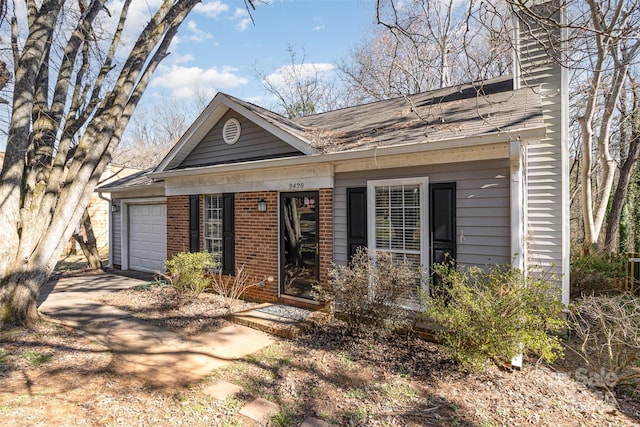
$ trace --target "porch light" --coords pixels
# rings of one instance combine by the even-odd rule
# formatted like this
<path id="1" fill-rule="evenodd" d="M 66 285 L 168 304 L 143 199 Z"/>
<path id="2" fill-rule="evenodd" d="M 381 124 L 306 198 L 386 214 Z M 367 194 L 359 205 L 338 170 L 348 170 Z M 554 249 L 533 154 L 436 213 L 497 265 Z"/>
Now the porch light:
<path id="1" fill-rule="evenodd" d="M 267 203 L 264 199 L 260 199 L 257 203 L 257 210 L 260 212 L 266 212 L 267 208 Z"/>

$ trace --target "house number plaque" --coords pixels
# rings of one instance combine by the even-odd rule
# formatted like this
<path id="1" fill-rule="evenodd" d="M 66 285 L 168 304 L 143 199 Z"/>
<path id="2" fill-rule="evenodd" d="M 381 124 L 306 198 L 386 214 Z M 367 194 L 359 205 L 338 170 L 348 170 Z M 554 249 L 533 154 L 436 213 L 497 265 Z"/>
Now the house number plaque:
<path id="1" fill-rule="evenodd" d="M 300 190 L 304 189 L 304 183 L 302 182 L 292 182 L 294 183 L 289 183 L 289 190 Z"/>

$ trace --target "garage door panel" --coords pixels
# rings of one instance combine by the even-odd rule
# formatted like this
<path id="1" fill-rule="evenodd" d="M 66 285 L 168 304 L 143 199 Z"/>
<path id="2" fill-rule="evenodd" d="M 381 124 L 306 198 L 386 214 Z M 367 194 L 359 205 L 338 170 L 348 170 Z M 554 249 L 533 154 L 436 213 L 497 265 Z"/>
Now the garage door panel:
<path id="1" fill-rule="evenodd" d="M 164 270 L 164 262 L 166 258 L 166 205 L 162 204 L 155 205 L 129 205 L 129 268 L 135 270 L 155 272 Z"/>

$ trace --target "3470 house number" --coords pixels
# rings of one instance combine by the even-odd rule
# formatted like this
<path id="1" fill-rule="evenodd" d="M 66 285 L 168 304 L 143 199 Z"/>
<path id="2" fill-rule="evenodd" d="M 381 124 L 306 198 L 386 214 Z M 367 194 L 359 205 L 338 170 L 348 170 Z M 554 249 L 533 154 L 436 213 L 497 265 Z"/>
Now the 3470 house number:
<path id="1" fill-rule="evenodd" d="M 304 189 L 304 183 L 302 182 L 292 182 L 294 183 L 289 183 L 289 190 L 300 190 Z"/>

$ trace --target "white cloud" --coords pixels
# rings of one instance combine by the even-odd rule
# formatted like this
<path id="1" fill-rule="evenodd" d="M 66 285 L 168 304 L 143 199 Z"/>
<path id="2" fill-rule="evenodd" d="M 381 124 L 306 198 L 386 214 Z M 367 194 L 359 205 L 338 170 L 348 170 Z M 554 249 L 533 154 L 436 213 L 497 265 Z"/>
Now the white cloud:
<path id="1" fill-rule="evenodd" d="M 194 60 L 195 59 L 193 55 L 189 54 L 186 54 L 182 55 L 178 55 L 173 57 L 173 59 L 170 55 L 169 59 L 170 58 L 173 60 L 171 62 L 174 64 L 185 64 L 190 62 Z"/>
<path id="2" fill-rule="evenodd" d="M 152 86 L 163 88 L 169 91 L 174 98 L 188 98 L 193 97 L 197 94 L 205 93 L 211 97 L 217 90 L 226 90 L 238 87 L 247 83 L 249 80 L 236 74 L 237 69 L 229 67 L 203 69 L 199 67 L 187 67 L 176 65 L 169 67 L 160 67 L 158 76 L 152 81 Z"/>
<path id="3" fill-rule="evenodd" d="M 217 1 L 211 1 L 199 3 L 199 4 L 195 6 L 194 11 L 195 11 L 211 18 L 215 18 L 223 12 L 227 11 L 230 7 L 228 5 L 220 1 L 216 0 Z"/>
<path id="4" fill-rule="evenodd" d="M 274 85 L 278 86 L 285 85 L 292 81 L 309 78 L 315 78 L 315 76 L 321 79 L 325 78 L 331 72 L 335 69 L 335 65 L 328 63 L 310 63 L 308 64 L 284 65 L 279 68 L 272 73 L 265 77 L 265 80 Z"/>
<path id="5" fill-rule="evenodd" d="M 252 22 L 251 18 L 247 10 L 242 8 L 237 8 L 234 13 L 230 19 L 236 21 L 236 28 L 241 31 L 245 31 L 249 26 Z"/>
<path id="6" fill-rule="evenodd" d="M 188 35 L 189 40 L 196 42 L 201 42 L 207 39 L 212 39 L 213 35 L 202 30 L 197 26 L 196 22 L 191 20 L 192 21 L 188 21 L 186 27 L 190 33 L 189 37 Z"/>

